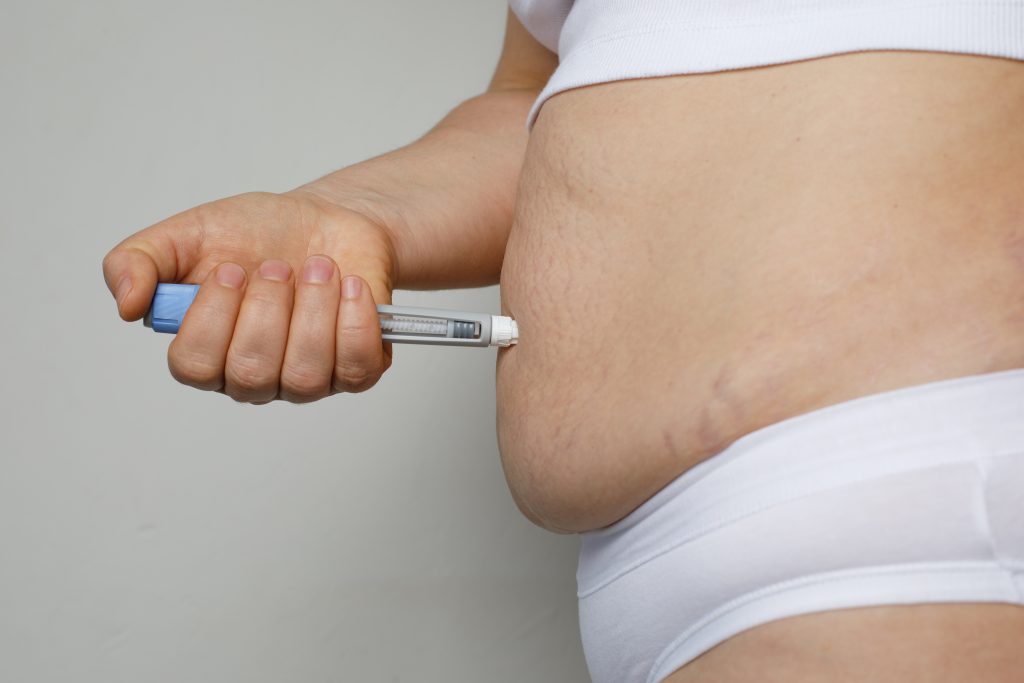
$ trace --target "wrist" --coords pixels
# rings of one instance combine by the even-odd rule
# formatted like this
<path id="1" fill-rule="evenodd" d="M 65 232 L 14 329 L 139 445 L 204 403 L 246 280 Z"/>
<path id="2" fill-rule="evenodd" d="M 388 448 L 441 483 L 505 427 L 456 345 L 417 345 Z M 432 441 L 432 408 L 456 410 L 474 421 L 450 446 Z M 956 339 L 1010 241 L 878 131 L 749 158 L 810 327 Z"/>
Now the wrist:
<path id="1" fill-rule="evenodd" d="M 366 169 L 359 169 L 358 165 L 339 170 L 298 187 L 286 193 L 293 196 L 305 197 L 352 212 L 358 213 L 387 230 L 396 232 L 403 228 L 405 223 L 397 198 L 380 189 L 384 184 L 383 179 L 374 179 Z"/>

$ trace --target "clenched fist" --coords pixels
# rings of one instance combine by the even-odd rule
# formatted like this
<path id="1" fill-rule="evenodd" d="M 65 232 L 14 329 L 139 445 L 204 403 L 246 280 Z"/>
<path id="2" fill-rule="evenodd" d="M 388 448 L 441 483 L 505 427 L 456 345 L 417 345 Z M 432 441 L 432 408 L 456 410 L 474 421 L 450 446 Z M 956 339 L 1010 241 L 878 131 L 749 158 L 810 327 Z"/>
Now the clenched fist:
<path id="1" fill-rule="evenodd" d="M 391 363 L 391 348 L 381 340 L 376 303 L 390 303 L 395 271 L 395 244 L 385 225 L 369 216 L 299 191 L 285 194 L 249 193 L 198 206 L 132 235 L 112 250 L 103 261 L 104 278 L 115 298 L 121 318 L 129 321 L 141 318 L 147 310 L 158 282 L 202 283 L 198 293 L 168 351 L 169 369 L 178 381 L 200 389 L 222 392 L 241 402 L 263 403 L 278 399 L 296 402 L 309 402 L 337 392 L 362 391 L 374 385 Z"/>

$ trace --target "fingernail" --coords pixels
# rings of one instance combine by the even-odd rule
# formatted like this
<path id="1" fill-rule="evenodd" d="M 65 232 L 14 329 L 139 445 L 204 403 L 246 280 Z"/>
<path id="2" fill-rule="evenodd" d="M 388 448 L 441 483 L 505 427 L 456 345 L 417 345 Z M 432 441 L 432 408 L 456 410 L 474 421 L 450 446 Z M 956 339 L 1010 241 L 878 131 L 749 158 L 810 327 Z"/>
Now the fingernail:
<path id="1" fill-rule="evenodd" d="M 262 278 L 275 281 L 287 281 L 290 277 L 291 273 L 291 269 L 288 263 L 278 260 L 267 260 L 262 263 L 259 269 L 259 273 Z"/>
<path id="2" fill-rule="evenodd" d="M 302 273 L 302 278 L 304 282 L 311 283 L 323 283 L 329 281 L 333 274 L 334 267 L 333 263 L 326 258 L 319 256 L 313 256 L 306 260 Z"/>
<path id="3" fill-rule="evenodd" d="M 120 280 L 116 286 L 115 291 L 115 299 L 119 310 L 132 289 L 132 286 L 130 276 L 124 275 Z"/>
<path id="4" fill-rule="evenodd" d="M 220 284 L 233 289 L 240 289 L 245 281 L 245 272 L 239 265 L 232 263 L 223 263 L 217 269 L 215 276 L 216 281 Z"/>
<path id="5" fill-rule="evenodd" d="M 342 282 L 342 295 L 343 299 L 357 299 L 360 295 L 362 287 L 361 279 L 357 276 L 346 276 Z"/>

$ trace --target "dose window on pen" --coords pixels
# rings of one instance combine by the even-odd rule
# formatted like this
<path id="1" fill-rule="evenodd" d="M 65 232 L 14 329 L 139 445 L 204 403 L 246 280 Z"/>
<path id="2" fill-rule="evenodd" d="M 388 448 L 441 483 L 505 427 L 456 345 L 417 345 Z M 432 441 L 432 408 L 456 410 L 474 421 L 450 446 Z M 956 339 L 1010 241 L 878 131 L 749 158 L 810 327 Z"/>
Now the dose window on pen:
<path id="1" fill-rule="evenodd" d="M 463 321 L 425 316 L 400 315 L 385 313 L 380 313 L 380 323 L 382 332 L 391 334 L 418 335 L 426 337 L 471 338 L 480 338 L 480 324 L 472 321 Z"/>

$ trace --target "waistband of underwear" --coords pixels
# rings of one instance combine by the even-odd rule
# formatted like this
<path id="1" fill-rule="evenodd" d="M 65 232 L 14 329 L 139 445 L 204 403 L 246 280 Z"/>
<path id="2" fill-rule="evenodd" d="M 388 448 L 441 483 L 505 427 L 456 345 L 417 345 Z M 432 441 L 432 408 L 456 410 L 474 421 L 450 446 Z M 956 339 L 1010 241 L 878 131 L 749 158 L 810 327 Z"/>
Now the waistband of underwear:
<path id="1" fill-rule="evenodd" d="M 865 396 L 798 415 L 744 435 L 721 452 L 685 472 L 626 517 L 611 526 L 582 534 L 582 546 L 577 580 L 581 599 L 636 568 L 688 541 L 771 506 L 806 495 L 883 476 L 990 457 L 1024 454 L 1024 368 L 937 381 Z"/>

